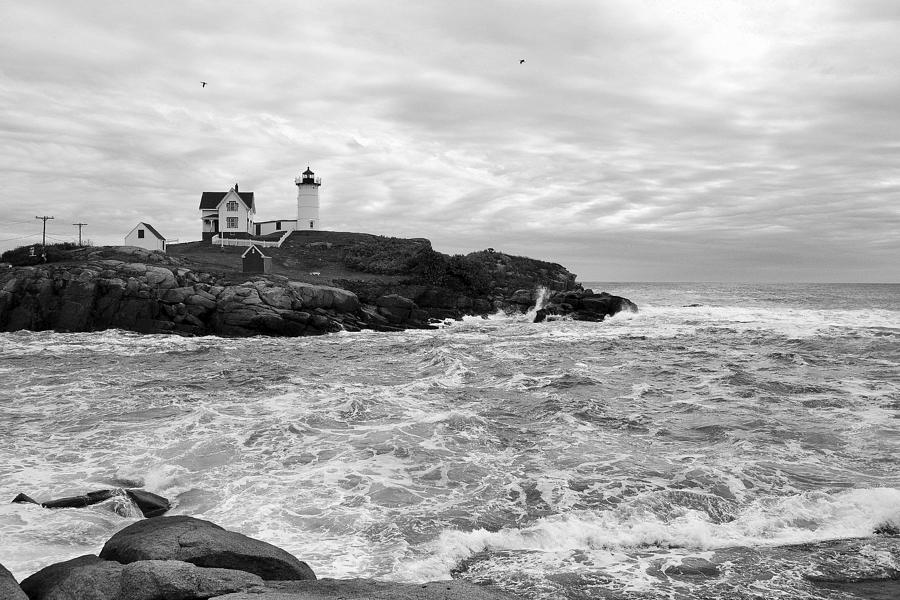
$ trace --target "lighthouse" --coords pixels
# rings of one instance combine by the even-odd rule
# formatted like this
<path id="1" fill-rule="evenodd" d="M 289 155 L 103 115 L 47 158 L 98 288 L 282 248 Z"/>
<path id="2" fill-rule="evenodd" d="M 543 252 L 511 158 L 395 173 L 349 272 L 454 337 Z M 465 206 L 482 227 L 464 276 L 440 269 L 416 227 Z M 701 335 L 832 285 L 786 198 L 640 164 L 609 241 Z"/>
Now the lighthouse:
<path id="1" fill-rule="evenodd" d="M 321 184 L 321 179 L 314 176 L 314 174 L 308 166 L 306 170 L 294 179 L 298 189 L 298 195 L 297 230 L 319 230 L 319 188 Z"/>

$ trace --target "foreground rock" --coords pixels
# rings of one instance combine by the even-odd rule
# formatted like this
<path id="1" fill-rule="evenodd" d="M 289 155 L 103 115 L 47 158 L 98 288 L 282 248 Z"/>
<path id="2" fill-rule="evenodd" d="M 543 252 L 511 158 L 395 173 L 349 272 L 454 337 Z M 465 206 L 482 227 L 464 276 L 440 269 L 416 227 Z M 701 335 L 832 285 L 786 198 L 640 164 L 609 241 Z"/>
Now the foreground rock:
<path id="1" fill-rule="evenodd" d="M 0 565 L 0 599 L 7 600 L 28 600 L 26 595 L 21 589 L 14 577 L 1 563 Z"/>
<path id="2" fill-rule="evenodd" d="M 169 560 L 161 561 L 156 560 L 140 561 L 125 565 L 115 562 L 103 560 L 94 555 L 86 555 L 61 563 L 57 563 L 39 571 L 22 582 L 21 588 L 30 600 L 201 600 L 231 593 L 262 588 L 263 581 L 260 577 L 243 571 L 215 568 L 202 568 L 186 562 Z"/>
<path id="3" fill-rule="evenodd" d="M 496 589 L 458 581 L 443 581 L 424 584 L 401 584 L 369 580 L 318 580 L 309 565 L 276 546 L 227 530 L 207 521 L 185 516 L 176 516 L 140 521 L 125 528 L 108 540 L 99 556 L 87 555 L 49 566 L 26 578 L 19 586 L 8 572 L 0 566 L 0 600 L 64 600 L 202 600 L 214 598 L 230 600 L 512 600 L 513 596 Z"/>
<path id="4" fill-rule="evenodd" d="M 137 522 L 120 531 L 107 541 L 100 554 L 100 558 L 127 564 L 137 561 L 156 560 L 179 560 L 200 566 L 243 570 L 269 580 L 313 580 L 317 577 L 308 565 L 280 548 L 235 532 L 228 531 L 210 522 L 186 516 L 172 516 Z"/>
<path id="5" fill-rule="evenodd" d="M 257 589 L 250 592 L 229 594 L 218 597 L 217 600 L 420 600 L 512 600 L 516 597 L 490 586 L 481 586 L 458 580 L 430 582 L 423 584 L 405 584 L 359 579 L 345 580 L 323 579 L 313 582 L 269 582 L 264 589 Z"/>

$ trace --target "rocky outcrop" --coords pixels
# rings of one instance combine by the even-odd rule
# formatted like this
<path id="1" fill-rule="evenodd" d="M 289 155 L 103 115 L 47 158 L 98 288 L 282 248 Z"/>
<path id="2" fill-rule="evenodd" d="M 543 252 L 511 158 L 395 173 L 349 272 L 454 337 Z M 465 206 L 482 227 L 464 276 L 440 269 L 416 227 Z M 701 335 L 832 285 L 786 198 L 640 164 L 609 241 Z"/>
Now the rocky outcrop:
<path id="1" fill-rule="evenodd" d="M 229 270 L 223 272 L 192 270 L 183 266 L 190 263 L 163 254 L 130 247 L 85 248 L 75 251 L 63 262 L 14 267 L 0 271 L 0 332 L 17 330 L 96 331 L 113 328 L 145 333 L 173 333 L 187 335 L 251 336 L 256 335 L 291 336 L 317 335 L 344 330 L 372 329 L 386 331 L 430 327 L 429 322 L 514 310 L 524 311 L 534 305 L 536 289 L 545 288 L 564 298 L 538 316 L 569 315 L 581 320 L 600 320 L 619 308 L 581 288 L 574 275 L 558 264 L 486 250 L 463 256 L 447 256 L 432 250 L 427 240 L 402 240 L 362 234 L 317 233 L 329 240 L 290 239 L 283 248 L 272 249 L 286 269 L 300 266 L 301 258 L 316 264 L 352 266 L 369 274 L 363 279 L 329 279 L 334 286 L 306 283 L 271 274 L 248 277 Z M 232 263 L 206 255 L 203 269 Z"/>
<path id="2" fill-rule="evenodd" d="M 183 516 L 140 521 L 127 527 L 110 538 L 99 555 L 86 555 L 46 567 L 22 581 L 21 586 L 0 565 L 0 598 L 7 600 L 107 600 L 256 600 L 262 598 L 286 600 L 510 600 L 514 597 L 490 586 L 482 586 L 460 581 L 443 581 L 420 584 L 403 584 L 360 579 L 344 580 L 327 579 L 318 580 L 310 567 L 287 552 L 268 543 L 226 530 L 210 522 Z"/>
<path id="3" fill-rule="evenodd" d="M 554 317 L 566 316 L 578 321 L 601 321 L 608 317 L 624 311 L 637 312 L 638 307 L 628 299 L 603 292 L 595 294 L 591 289 L 550 293 L 546 290 L 518 290 L 510 297 L 509 302 L 524 312 L 530 307 L 537 306 L 534 322 L 541 322 Z"/>
<path id="4" fill-rule="evenodd" d="M 226 530 L 210 522 L 185 516 L 174 516 L 142 521 L 133 524 L 120 531 L 107 541 L 100 553 L 100 558 L 126 564 L 138 561 L 157 560 L 179 560 L 200 566 L 243 570 L 258 575 L 264 579 L 287 580 L 304 580 L 317 578 L 310 567 L 287 552 L 268 543 Z"/>
<path id="5" fill-rule="evenodd" d="M 135 263 L 106 259 L 74 265 L 56 264 L 13 268 L 0 275 L 0 331 L 20 330 L 93 331 L 116 328 L 145 333 L 168 333 L 235 336 L 267 335 L 286 336 L 318 335 L 343 329 L 378 328 L 381 320 L 369 324 L 371 312 L 365 312 L 359 300 L 350 290 L 290 281 L 282 277 L 273 276 L 232 284 L 215 276 L 170 265 Z M 398 328 L 427 326 L 425 313 L 408 311 L 398 320 L 399 312 L 389 311 L 390 323 Z"/>
<path id="6" fill-rule="evenodd" d="M 4 600 L 28 600 L 27 596 L 21 589 L 14 577 L 1 563 L 0 565 L 0 597 Z"/>
<path id="7" fill-rule="evenodd" d="M 104 560 L 94 555 L 85 555 L 71 560 L 49 566 L 24 580 L 20 586 L 30 600 L 68 600 L 74 598 L 96 600 L 202 600 L 236 592 L 259 589 L 264 585 L 261 578 L 245 571 L 219 568 L 202 568 L 186 562 L 174 560 L 145 560 L 123 565 L 118 562 Z"/>

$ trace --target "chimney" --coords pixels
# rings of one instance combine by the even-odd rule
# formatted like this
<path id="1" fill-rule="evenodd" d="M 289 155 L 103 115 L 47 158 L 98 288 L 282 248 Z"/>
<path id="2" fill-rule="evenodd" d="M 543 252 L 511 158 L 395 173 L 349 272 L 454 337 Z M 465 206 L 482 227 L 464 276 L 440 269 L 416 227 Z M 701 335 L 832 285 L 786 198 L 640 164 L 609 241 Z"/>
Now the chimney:
<path id="1" fill-rule="evenodd" d="M 239 192 L 239 187 L 237 181 L 234 186 L 234 190 L 235 192 Z"/>

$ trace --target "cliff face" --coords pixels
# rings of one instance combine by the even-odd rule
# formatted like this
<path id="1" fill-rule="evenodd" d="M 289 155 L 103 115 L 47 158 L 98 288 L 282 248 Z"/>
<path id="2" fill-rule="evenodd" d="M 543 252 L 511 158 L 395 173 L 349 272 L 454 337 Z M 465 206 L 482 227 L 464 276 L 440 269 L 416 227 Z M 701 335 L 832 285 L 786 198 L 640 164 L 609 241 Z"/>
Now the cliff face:
<path id="1" fill-rule="evenodd" d="M 429 327 L 429 320 L 488 314 L 501 310 L 525 312 L 539 299 L 538 288 L 550 291 L 550 304 L 541 316 L 571 315 L 574 319 L 595 321 L 633 305 L 593 297 L 562 265 L 485 250 L 465 256 L 449 256 L 432 250 L 429 240 L 390 238 L 356 233 L 316 232 L 314 236 L 305 233 L 292 236 L 282 248 L 267 249 L 275 266 L 274 273 L 253 276 L 239 272 L 241 248 L 218 248 L 205 244 L 186 243 L 174 256 L 130 247 L 89 248 L 73 250 L 55 262 L 0 270 L 0 330 L 94 331 L 115 328 L 139 332 L 237 336 L 262 335 L 300 336 L 366 328 L 385 331 Z"/>
<path id="2" fill-rule="evenodd" d="M 98 260 L 79 265 L 49 265 L 12 268 L 0 277 L 0 330 L 9 331 L 20 330 L 90 331 L 117 328 L 145 333 L 179 333 L 189 335 L 314 335 L 346 329 L 355 330 L 362 327 L 391 328 L 388 319 L 377 311 L 363 307 L 355 295 L 345 290 L 296 282 L 258 279 L 235 285 L 222 284 L 214 276 L 177 267 L 131 263 L 115 260 Z M 423 315 L 407 311 L 405 320 L 397 319 L 396 326 L 424 326 Z"/>

